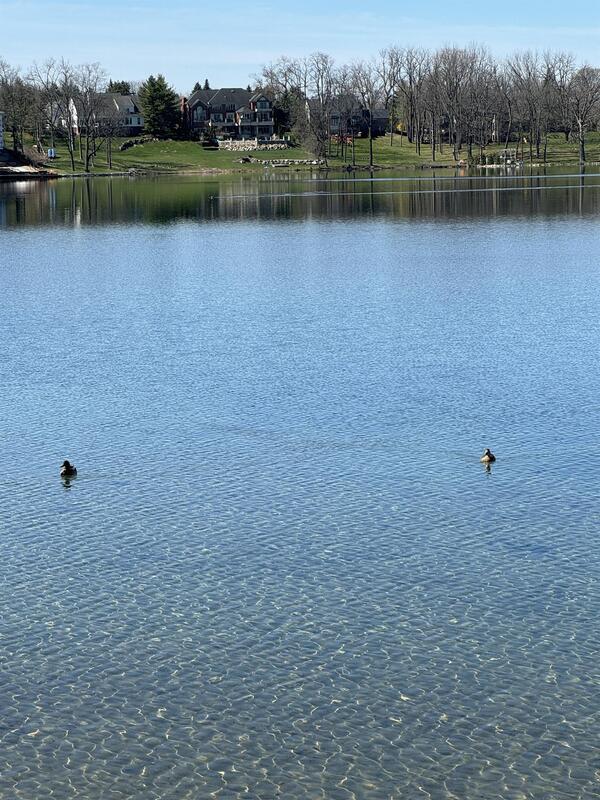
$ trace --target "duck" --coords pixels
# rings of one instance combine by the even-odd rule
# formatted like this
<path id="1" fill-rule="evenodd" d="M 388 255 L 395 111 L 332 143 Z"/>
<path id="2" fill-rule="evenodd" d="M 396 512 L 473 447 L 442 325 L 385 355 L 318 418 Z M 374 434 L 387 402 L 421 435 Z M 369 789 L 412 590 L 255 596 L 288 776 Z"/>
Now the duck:
<path id="1" fill-rule="evenodd" d="M 65 460 L 61 466 L 60 475 L 63 478 L 71 478 L 77 476 L 77 470 L 75 466 L 71 464 L 68 460 Z"/>
<path id="2" fill-rule="evenodd" d="M 484 463 L 488 464 L 496 461 L 496 458 L 489 448 L 486 448 L 480 460 L 483 464 Z"/>

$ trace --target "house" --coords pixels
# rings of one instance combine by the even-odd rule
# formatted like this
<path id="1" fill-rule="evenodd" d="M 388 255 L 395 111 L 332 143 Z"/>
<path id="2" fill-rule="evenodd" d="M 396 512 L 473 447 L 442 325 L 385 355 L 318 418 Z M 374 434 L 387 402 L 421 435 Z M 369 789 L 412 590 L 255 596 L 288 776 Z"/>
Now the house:
<path id="1" fill-rule="evenodd" d="M 140 108 L 138 95 L 132 94 L 128 94 L 108 93 L 103 94 L 105 110 L 106 115 L 114 120 L 123 136 L 134 136 L 140 134 L 143 130 L 144 124 L 144 120 L 142 112 Z"/>
<path id="2" fill-rule="evenodd" d="M 368 109 L 361 106 L 358 101 L 352 102 L 350 97 L 339 97 L 330 116 L 330 133 L 335 136 L 351 134 L 367 137 L 369 129 L 369 119 L 370 113 Z M 387 109 L 378 107 L 374 108 L 371 116 L 373 137 L 383 136 L 388 129 L 389 117 Z"/>
<path id="3" fill-rule="evenodd" d="M 105 92 L 95 95 L 94 111 L 93 116 L 96 128 L 103 128 L 105 132 L 110 131 L 111 135 L 132 136 L 138 135 L 143 131 L 144 121 L 137 95 L 123 95 Z M 70 99 L 68 105 L 68 116 L 55 106 L 48 109 L 53 128 L 61 128 L 67 132 L 70 128 L 73 136 L 79 136 L 86 125 L 79 121 L 85 116 L 77 100 Z"/>
<path id="4" fill-rule="evenodd" d="M 187 100 L 183 100 L 182 107 L 187 124 L 192 133 L 209 135 L 221 138 L 246 139 L 267 139 L 272 137 L 274 132 L 273 104 L 268 96 L 259 91 L 254 92 L 238 88 L 225 88 L 214 90 L 197 90 Z"/>

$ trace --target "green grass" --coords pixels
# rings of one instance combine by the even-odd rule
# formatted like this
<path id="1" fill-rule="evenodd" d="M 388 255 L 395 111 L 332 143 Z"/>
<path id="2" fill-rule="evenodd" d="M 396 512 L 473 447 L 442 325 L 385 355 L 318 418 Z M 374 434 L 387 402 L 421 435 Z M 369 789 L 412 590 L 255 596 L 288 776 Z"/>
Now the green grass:
<path id="1" fill-rule="evenodd" d="M 395 134 L 391 145 L 389 135 L 373 140 L 374 164 L 379 167 L 398 167 L 403 168 L 429 166 L 434 163 L 439 166 L 454 166 L 455 164 L 451 147 L 444 145 L 442 153 L 437 149 L 435 163 L 432 159 L 431 145 L 421 145 L 421 154 L 417 153 L 414 144 L 410 144 L 405 138 Z M 571 164 L 578 164 L 579 156 L 578 145 L 574 138 L 566 144 L 563 134 L 549 134 L 546 160 L 548 164 L 566 165 Z M 588 162 L 600 162 L 600 132 L 592 132 L 586 135 L 586 157 Z M 355 145 L 357 166 L 367 166 L 369 162 L 369 143 L 367 139 L 357 139 Z M 352 161 L 351 146 L 349 146 L 346 161 L 342 160 L 341 155 L 336 155 L 336 149 L 334 144 L 332 154 L 329 158 L 330 166 L 341 167 Z M 503 149 L 504 145 L 490 145 L 485 148 L 484 154 L 491 155 Z M 468 147 L 463 147 L 459 157 L 468 161 Z M 524 161 L 529 164 L 529 148 L 525 145 Z M 543 163 L 543 152 L 538 160 L 534 150 L 533 163 Z M 473 156 L 479 156 L 479 147 L 473 147 Z M 516 148 L 516 143 L 510 142 L 509 147 Z"/>
<path id="2" fill-rule="evenodd" d="M 313 159 L 312 154 L 299 148 L 293 148 L 283 151 L 269 151 L 259 150 L 247 152 L 234 152 L 203 148 L 198 142 L 169 140 L 161 141 L 153 141 L 131 147 L 121 153 L 118 148 L 121 142 L 126 140 L 114 140 L 112 150 L 112 171 L 118 172 L 131 169 L 164 171 L 168 172 L 202 170 L 253 171 L 264 169 L 260 164 L 240 164 L 240 158 L 247 156 L 263 159 L 277 159 L 281 158 L 300 159 Z M 45 162 L 48 167 L 63 173 L 72 173 L 71 164 L 66 143 L 60 141 L 56 149 L 58 158 Z M 92 172 L 109 172 L 105 149 L 103 147 L 96 156 Z M 76 156 L 75 165 L 75 172 L 84 172 L 84 163 Z"/>
<path id="3" fill-rule="evenodd" d="M 300 148 L 294 148 L 284 151 L 253 151 L 244 153 L 205 149 L 198 142 L 169 140 L 148 142 L 120 152 L 117 147 L 123 140 L 114 140 L 113 145 L 112 171 L 120 172 L 132 169 L 167 172 L 186 171 L 224 171 L 249 172 L 263 170 L 261 165 L 239 163 L 242 156 L 251 156 L 261 159 L 313 159 L 313 154 Z M 395 134 L 392 145 L 389 135 L 374 140 L 374 165 L 383 168 L 412 168 L 425 167 L 434 164 L 441 167 L 455 165 L 451 147 L 444 145 L 442 152 L 438 151 L 433 163 L 430 145 L 422 145 L 420 154 L 405 138 Z M 547 163 L 553 165 L 578 165 L 578 144 L 574 139 L 567 143 L 562 134 L 551 134 L 548 140 Z M 45 162 L 47 166 L 59 172 L 68 174 L 72 172 L 66 144 L 62 141 L 57 148 L 59 158 L 50 162 Z M 586 153 L 588 162 L 600 162 L 600 132 L 591 132 L 586 137 Z M 356 167 L 368 166 L 369 156 L 369 144 L 367 139 L 356 139 Z M 351 146 L 344 162 L 338 149 L 332 144 L 332 152 L 327 160 L 332 169 L 345 167 L 351 160 Z M 96 157 L 92 172 L 106 172 L 110 171 L 103 148 Z M 484 152 L 491 156 L 504 145 L 489 145 Z M 84 163 L 76 158 L 75 172 L 84 172 Z M 467 148 L 463 147 L 460 156 L 465 161 L 468 157 Z M 529 163 L 529 149 L 525 145 L 525 163 Z M 534 153 L 533 163 L 542 163 L 543 157 L 537 158 Z M 479 148 L 473 148 L 474 157 L 479 154 Z"/>

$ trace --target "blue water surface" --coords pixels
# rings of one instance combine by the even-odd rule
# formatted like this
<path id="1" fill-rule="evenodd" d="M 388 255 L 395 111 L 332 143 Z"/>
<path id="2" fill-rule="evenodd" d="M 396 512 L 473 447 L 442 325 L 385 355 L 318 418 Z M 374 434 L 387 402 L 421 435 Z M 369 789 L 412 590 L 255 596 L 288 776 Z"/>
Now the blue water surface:
<path id="1" fill-rule="evenodd" d="M 0 231 L 0 447 L 1 479 L 0 798 L 47 798 L 374 798 L 491 799 L 596 798 L 600 795 L 600 686 L 599 439 L 600 247 L 595 196 L 593 210 L 531 208 L 512 199 L 507 213 L 465 213 L 436 216 L 377 214 L 232 215 L 214 219 L 11 225 Z M 76 463 L 79 477 L 67 484 L 57 474 L 65 457 Z M 489 473 L 478 460 L 485 446 L 498 456 Z"/>

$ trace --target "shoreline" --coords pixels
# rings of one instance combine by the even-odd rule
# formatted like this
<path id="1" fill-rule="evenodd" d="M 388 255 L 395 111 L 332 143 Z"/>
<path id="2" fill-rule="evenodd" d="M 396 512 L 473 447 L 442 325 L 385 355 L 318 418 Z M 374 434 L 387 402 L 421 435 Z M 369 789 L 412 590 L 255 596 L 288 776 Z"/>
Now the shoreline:
<path id="1" fill-rule="evenodd" d="M 242 174 L 260 174 L 266 170 L 275 170 L 279 173 L 321 172 L 347 174 L 361 172 L 453 170 L 462 169 L 476 170 L 481 172 L 506 170 L 506 166 L 499 164 L 480 165 L 423 163 L 419 164 L 383 165 L 297 165 L 261 165 L 264 169 L 227 169 L 215 167 L 205 167 L 186 169 L 143 169 L 131 168 L 124 170 L 89 172 L 58 172 L 46 169 L 30 169 L 26 171 L 8 167 L 0 170 L 0 182 L 54 180 L 81 178 L 86 179 L 114 177 L 149 177 L 169 175 L 215 177 Z M 579 169 L 600 165 L 600 161 L 590 161 L 582 165 L 578 160 L 571 162 L 539 162 L 522 164 L 515 172 L 523 172 L 529 169 L 560 168 Z"/>

